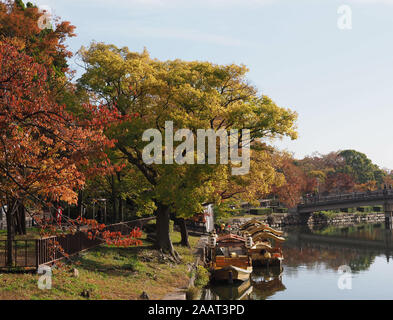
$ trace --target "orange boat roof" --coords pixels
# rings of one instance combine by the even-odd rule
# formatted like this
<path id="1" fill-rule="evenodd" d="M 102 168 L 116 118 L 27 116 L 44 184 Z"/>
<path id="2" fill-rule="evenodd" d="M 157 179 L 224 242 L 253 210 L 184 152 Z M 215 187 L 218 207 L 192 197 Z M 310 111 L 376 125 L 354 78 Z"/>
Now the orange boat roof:
<path id="1" fill-rule="evenodd" d="M 226 234 L 228 235 L 224 235 L 219 237 L 218 236 L 217 243 L 222 242 L 246 242 L 246 238 L 233 234 Z"/>

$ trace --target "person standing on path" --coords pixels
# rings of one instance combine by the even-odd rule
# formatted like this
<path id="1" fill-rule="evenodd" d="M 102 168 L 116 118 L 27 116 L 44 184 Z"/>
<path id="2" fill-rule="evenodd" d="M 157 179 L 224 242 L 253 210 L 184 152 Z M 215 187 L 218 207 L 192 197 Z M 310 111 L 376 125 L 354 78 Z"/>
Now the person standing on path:
<path id="1" fill-rule="evenodd" d="M 60 205 L 59 205 L 57 209 L 56 217 L 57 219 L 57 224 L 61 226 L 61 222 L 62 216 L 63 211 Z"/>

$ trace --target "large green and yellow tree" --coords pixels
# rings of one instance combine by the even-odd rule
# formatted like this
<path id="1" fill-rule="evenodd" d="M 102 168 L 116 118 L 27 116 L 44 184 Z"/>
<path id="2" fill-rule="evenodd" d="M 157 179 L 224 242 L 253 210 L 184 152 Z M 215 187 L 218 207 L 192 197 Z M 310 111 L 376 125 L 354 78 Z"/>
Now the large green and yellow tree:
<path id="1" fill-rule="evenodd" d="M 106 136 L 117 139 L 116 150 L 122 154 L 134 172 L 133 177 L 148 187 L 144 191 L 144 195 L 154 202 L 157 219 L 157 247 L 175 255 L 169 234 L 169 221 L 171 215 L 184 218 L 200 213 L 206 203 L 219 203 L 223 200 L 241 196 L 248 199 L 252 199 L 270 191 L 270 186 L 282 180 L 282 174 L 276 172 L 273 158 L 269 149 L 261 140 L 284 136 L 296 138 L 295 126 L 296 114 L 290 110 L 279 107 L 268 96 L 261 96 L 253 86 L 248 83 L 246 76 L 247 67 L 237 65 L 219 65 L 208 62 L 174 60 L 170 61 L 162 61 L 151 58 L 146 50 L 141 53 L 130 52 L 128 48 L 119 48 L 101 43 L 94 43 L 88 48 L 82 48 L 79 53 L 85 67 L 85 72 L 78 82 L 81 88 L 88 91 L 92 102 L 100 103 L 110 108 L 117 108 L 121 114 L 133 116 L 132 123 L 123 122 L 106 130 Z M 164 137 L 165 121 L 172 121 L 174 130 L 188 128 L 195 137 L 198 129 L 213 130 L 250 129 L 251 159 L 250 173 L 244 175 L 232 175 L 231 168 L 237 164 L 231 161 L 226 164 L 196 164 L 192 165 L 166 164 L 147 164 L 142 157 L 143 149 L 149 143 L 141 139 L 146 129 L 157 129 Z M 237 143 L 240 152 L 244 151 L 244 142 L 240 138 Z M 160 151 L 164 155 L 166 150 L 164 145 Z M 174 142 L 175 149 L 182 142 Z"/>

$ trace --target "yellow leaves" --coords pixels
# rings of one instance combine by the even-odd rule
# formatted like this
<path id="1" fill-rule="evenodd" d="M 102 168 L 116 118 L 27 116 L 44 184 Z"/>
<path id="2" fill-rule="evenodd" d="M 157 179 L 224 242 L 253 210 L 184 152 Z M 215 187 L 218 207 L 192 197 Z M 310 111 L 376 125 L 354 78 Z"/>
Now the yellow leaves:
<path id="1" fill-rule="evenodd" d="M 208 62 L 175 60 L 171 61 L 162 61 L 151 59 L 147 51 L 140 53 L 134 53 L 125 48 L 119 48 L 101 43 L 93 43 L 88 49 L 82 48 L 80 54 L 87 67 L 87 71 L 79 81 L 91 91 L 104 95 L 107 101 L 116 101 L 118 109 L 127 114 L 139 113 L 141 117 L 132 121 L 128 127 L 119 125 L 106 132 L 117 139 L 123 150 L 131 150 L 133 156 L 138 157 L 145 145 L 141 141 L 142 134 L 146 129 L 155 128 L 163 130 L 165 121 L 173 121 L 175 131 L 182 128 L 189 128 L 195 133 L 197 129 L 250 129 L 252 139 L 268 138 L 286 136 L 296 138 L 295 122 L 297 117 L 296 113 L 276 105 L 269 97 L 258 94 L 257 89 L 248 83 L 246 76 L 248 69 L 243 65 L 219 65 Z M 244 176 L 231 176 L 230 164 L 202 165 L 151 165 L 148 169 L 155 173 L 157 181 L 156 185 L 150 186 L 140 169 L 130 163 L 130 174 L 143 184 L 147 183 L 152 189 L 151 194 L 161 202 L 171 204 L 180 212 L 185 214 L 198 208 L 203 203 L 213 199 L 217 204 L 227 197 L 241 197 L 254 198 L 269 192 L 273 184 L 278 185 L 283 183 L 283 175 L 275 170 L 277 166 L 276 159 L 262 147 L 258 149 L 254 144 L 251 156 L 251 172 Z"/>

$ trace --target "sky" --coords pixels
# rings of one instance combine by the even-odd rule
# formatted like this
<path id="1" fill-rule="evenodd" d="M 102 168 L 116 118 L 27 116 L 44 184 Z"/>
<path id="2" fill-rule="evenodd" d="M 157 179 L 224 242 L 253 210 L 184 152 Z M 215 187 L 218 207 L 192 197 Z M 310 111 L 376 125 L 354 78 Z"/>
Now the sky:
<path id="1" fill-rule="evenodd" d="M 74 53 L 83 45 L 87 46 L 93 41 L 115 44 L 119 47 L 126 46 L 131 50 L 141 52 L 145 46 L 152 57 L 163 60 L 174 59 L 209 61 L 219 64 L 244 64 L 249 68 L 248 79 L 261 93 L 270 97 L 280 106 L 294 110 L 298 113 L 298 140 L 285 139 L 271 143 L 279 148 L 290 151 L 298 158 L 317 152 L 324 154 L 337 150 L 352 149 L 365 153 L 375 163 L 382 167 L 393 169 L 393 36 L 393 0 L 161 0 L 38 0 L 32 2 L 50 7 L 53 13 L 76 26 L 77 37 L 70 39 L 67 44 Z M 352 29 L 342 29 L 338 28 L 338 20 L 344 15 L 337 10 L 343 5 L 349 6 L 352 14 Z M 71 58 L 70 63 L 73 68 L 78 69 L 78 58 Z"/>

